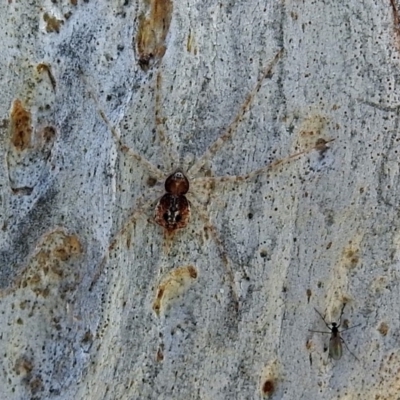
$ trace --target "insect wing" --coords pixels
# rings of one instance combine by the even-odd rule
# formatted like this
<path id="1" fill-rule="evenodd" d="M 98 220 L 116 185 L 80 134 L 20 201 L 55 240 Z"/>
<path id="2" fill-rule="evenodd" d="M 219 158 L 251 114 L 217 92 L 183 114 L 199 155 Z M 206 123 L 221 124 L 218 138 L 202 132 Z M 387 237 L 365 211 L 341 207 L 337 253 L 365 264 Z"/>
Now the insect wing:
<path id="1" fill-rule="evenodd" d="M 337 360 L 339 360 L 342 356 L 342 340 L 339 334 L 337 334 L 331 336 L 329 344 L 329 355 L 332 359 Z"/>

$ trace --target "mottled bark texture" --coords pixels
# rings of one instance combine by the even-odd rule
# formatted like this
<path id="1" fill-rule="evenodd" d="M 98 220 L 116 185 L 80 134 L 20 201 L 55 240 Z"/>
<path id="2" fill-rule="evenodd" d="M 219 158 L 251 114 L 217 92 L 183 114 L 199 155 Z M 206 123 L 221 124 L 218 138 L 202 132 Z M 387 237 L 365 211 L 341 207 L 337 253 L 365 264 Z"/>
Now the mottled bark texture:
<path id="1" fill-rule="evenodd" d="M 0 393 L 0 399 L 342 399 L 398 399 L 400 387 L 399 308 L 400 294 L 399 143 L 399 1 L 389 1 L 178 1 L 10 1 L 0 4 L 1 87 L 0 258 Z M 154 205 L 164 192 L 163 179 L 179 168 L 189 179 L 190 219 L 183 229 L 166 232 L 154 220 Z M 341 334 L 357 360 L 344 347 L 340 360 L 328 359 L 329 334 L 309 332 L 328 330 L 314 308 L 337 324 L 343 303 L 347 303 L 339 329 L 362 325 Z M 181 203 L 170 200 L 170 218 L 178 223 Z M 268 165 L 303 150 L 304 154 L 285 162 Z"/>

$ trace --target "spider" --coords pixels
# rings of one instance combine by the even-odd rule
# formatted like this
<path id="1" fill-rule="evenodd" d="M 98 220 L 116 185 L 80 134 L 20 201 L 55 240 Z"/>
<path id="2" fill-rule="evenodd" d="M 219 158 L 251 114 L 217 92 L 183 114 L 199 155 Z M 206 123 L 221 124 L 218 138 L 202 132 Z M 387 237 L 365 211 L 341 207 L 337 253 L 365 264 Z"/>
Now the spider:
<path id="1" fill-rule="evenodd" d="M 216 186 L 224 182 L 248 181 L 255 177 L 314 150 L 324 153 L 328 148 L 327 144 L 335 139 L 327 139 L 319 138 L 312 148 L 292 154 L 285 158 L 277 160 L 267 165 L 243 175 L 237 176 L 198 176 L 207 162 L 215 155 L 225 142 L 233 136 L 244 116 L 249 109 L 255 96 L 260 89 L 265 79 L 271 77 L 275 66 L 283 55 L 283 50 L 279 50 L 261 74 L 254 87 L 245 98 L 233 120 L 224 131 L 193 164 L 186 172 L 180 165 L 165 175 L 161 170 L 123 142 L 119 133 L 102 110 L 98 99 L 83 73 L 81 75 L 90 95 L 96 104 L 101 117 L 112 134 L 118 148 L 144 166 L 157 182 L 164 182 L 164 194 L 158 200 L 154 208 L 153 215 L 149 222 L 153 222 L 163 228 L 165 241 L 167 249 L 176 233 L 185 229 L 190 223 L 192 208 L 203 222 L 205 231 L 209 232 L 217 245 L 231 288 L 232 295 L 236 311 L 239 307 L 239 297 L 234 280 L 233 264 L 226 251 L 222 240 L 217 230 L 211 222 L 205 210 L 205 205 L 198 200 L 196 193 L 201 192 L 207 185 Z M 147 196 L 145 195 L 137 200 L 129 217 L 122 227 L 114 236 L 111 241 L 93 281 L 92 286 L 98 278 L 107 260 L 108 255 L 113 249 L 120 237 L 127 232 L 131 224 L 141 217 L 155 200 L 154 198 L 144 201 Z M 160 88 L 162 83 L 161 73 L 159 68 L 155 73 L 155 118 L 156 132 L 165 156 L 169 157 L 169 137 L 164 133 L 163 119 L 160 112 L 161 106 Z M 168 160 L 167 164 L 172 166 L 175 162 Z"/>

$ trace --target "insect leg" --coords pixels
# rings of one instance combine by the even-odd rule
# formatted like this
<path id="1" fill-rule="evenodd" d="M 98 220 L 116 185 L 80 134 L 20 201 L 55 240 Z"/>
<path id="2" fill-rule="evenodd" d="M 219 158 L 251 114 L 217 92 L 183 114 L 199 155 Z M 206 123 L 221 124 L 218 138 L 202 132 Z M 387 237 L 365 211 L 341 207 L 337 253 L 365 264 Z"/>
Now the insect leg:
<path id="1" fill-rule="evenodd" d="M 358 361 L 360 361 L 355 355 L 353 352 L 351 352 L 347 344 L 343 338 L 341 337 L 340 336 L 341 342 L 343 342 L 346 347 L 347 351 Z"/>
<path id="2" fill-rule="evenodd" d="M 314 309 L 324 322 L 325 324 L 328 328 L 328 329 L 332 330 L 328 323 L 326 321 L 324 316 L 322 316 L 322 315 L 315 307 Z"/>

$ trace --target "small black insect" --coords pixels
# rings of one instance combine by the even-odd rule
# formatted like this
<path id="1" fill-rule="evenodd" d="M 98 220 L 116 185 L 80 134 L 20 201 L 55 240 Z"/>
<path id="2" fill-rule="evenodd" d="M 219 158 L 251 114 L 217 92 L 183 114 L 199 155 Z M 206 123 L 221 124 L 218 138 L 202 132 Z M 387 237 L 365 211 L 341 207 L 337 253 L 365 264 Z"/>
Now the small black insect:
<path id="1" fill-rule="evenodd" d="M 339 332 L 339 328 L 341 325 L 341 320 L 346 303 L 344 303 L 341 312 L 338 325 L 335 321 L 331 323 L 331 328 L 322 315 L 316 308 L 315 310 L 324 322 L 327 327 L 331 332 L 321 331 L 309 330 L 310 332 L 323 333 L 327 333 L 331 334 L 329 345 L 329 356 L 335 360 L 339 360 L 342 356 L 342 341 L 349 352 L 355 359 L 359 361 L 359 359 L 351 352 L 343 338 L 341 337 L 341 333 L 350 329 L 360 326 L 362 324 L 358 324 L 349 328 L 343 329 Z"/>

